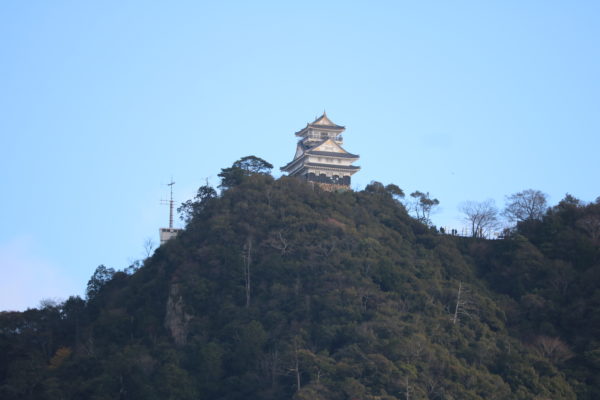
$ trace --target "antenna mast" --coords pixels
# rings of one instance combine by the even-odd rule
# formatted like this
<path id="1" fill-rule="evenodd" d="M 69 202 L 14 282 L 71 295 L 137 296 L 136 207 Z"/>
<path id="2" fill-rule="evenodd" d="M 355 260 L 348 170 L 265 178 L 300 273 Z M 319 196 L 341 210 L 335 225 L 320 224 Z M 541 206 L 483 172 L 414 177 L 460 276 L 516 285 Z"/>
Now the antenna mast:
<path id="1" fill-rule="evenodd" d="M 167 184 L 170 188 L 170 198 L 169 205 L 170 209 L 169 220 L 169 228 L 172 229 L 173 227 L 173 207 L 174 203 L 173 198 L 173 186 L 175 183 L 171 177 L 171 182 Z"/>
<path id="2" fill-rule="evenodd" d="M 161 204 L 165 205 L 169 205 L 169 228 L 159 228 L 160 241 L 161 245 L 165 244 L 169 240 L 177 236 L 182 229 L 178 229 L 173 227 L 173 211 L 174 207 L 173 192 L 173 186 L 175 183 L 171 177 L 171 182 L 166 184 L 170 189 L 170 196 L 169 200 L 161 200 Z"/>

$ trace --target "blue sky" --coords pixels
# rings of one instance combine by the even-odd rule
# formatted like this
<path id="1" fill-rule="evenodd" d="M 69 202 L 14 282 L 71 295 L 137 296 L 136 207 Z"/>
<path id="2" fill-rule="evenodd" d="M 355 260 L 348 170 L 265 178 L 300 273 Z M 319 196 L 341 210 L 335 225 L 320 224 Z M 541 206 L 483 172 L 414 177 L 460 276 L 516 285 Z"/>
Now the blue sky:
<path id="1" fill-rule="evenodd" d="M 0 309 L 20 309 L 36 306 L 41 298 L 61 298 L 84 293 L 86 282 L 100 263 L 120 270 L 142 256 L 145 238 L 158 239 L 158 228 L 168 223 L 168 209 L 159 202 L 169 194 L 165 185 L 173 175 L 176 201 L 188 200 L 206 179 L 216 185 L 218 171 L 244 155 L 255 154 L 280 167 L 292 158 L 295 148 L 294 132 L 325 110 L 333 121 L 347 127 L 345 149 L 362 156 L 352 185 L 360 189 L 371 180 L 396 183 L 407 192 L 428 191 L 442 203 L 432 220 L 439 225 L 460 227 L 459 202 L 492 198 L 502 208 L 504 196 L 530 187 L 547 192 L 553 205 L 568 192 L 586 202 L 598 198 L 600 109 L 600 3 L 591 1 L 413 2 L 207 2 L 191 1 L 155 2 L 5 1 L 0 4 L 0 158 L 2 193 L 0 197 Z"/>

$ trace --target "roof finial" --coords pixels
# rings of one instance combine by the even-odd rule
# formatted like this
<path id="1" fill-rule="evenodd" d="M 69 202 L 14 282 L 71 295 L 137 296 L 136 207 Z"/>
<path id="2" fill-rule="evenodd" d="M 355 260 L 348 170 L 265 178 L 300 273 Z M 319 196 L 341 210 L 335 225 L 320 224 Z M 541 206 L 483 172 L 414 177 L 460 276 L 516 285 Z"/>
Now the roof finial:
<path id="1" fill-rule="evenodd" d="M 324 107 L 323 116 L 326 116 L 326 111 Z"/>

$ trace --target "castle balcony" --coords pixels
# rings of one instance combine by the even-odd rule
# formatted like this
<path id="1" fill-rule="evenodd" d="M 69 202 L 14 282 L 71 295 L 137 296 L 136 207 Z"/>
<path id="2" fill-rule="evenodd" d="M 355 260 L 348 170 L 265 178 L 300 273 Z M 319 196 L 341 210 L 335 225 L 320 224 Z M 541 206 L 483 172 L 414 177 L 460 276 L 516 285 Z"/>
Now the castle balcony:
<path id="1" fill-rule="evenodd" d="M 332 136 L 324 132 L 312 132 L 305 136 L 304 141 L 320 141 L 328 139 L 331 139 L 340 144 L 343 142 L 343 137 L 342 135 Z"/>

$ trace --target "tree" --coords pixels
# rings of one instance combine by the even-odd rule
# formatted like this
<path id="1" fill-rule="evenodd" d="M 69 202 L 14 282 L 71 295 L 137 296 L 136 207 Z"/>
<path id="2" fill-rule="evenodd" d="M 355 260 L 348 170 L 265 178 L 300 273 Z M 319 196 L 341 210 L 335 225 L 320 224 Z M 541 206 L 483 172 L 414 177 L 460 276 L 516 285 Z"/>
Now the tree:
<path id="1" fill-rule="evenodd" d="M 376 181 L 372 181 L 364 188 L 365 192 L 372 193 L 384 193 L 385 189 L 384 185 L 380 182 Z"/>
<path id="2" fill-rule="evenodd" d="M 250 305 L 251 293 L 251 276 L 252 254 L 252 237 L 248 236 L 242 252 L 243 266 L 244 283 L 245 293 L 245 306 L 247 309 Z"/>
<path id="3" fill-rule="evenodd" d="M 86 292 L 86 296 L 88 300 L 93 299 L 98 293 L 103 286 L 110 281 L 115 273 L 115 270 L 112 268 L 108 268 L 103 265 L 99 265 L 96 269 L 92 276 L 88 282 Z"/>
<path id="4" fill-rule="evenodd" d="M 600 215 L 592 214 L 588 214 L 578 220 L 576 225 L 587 233 L 590 237 L 594 243 L 600 240 Z"/>
<path id="5" fill-rule="evenodd" d="M 567 344 L 560 339 L 555 337 L 542 336 L 538 336 L 534 341 L 535 348 L 539 354 L 550 359 L 554 363 L 561 363 L 573 357 L 574 355 Z"/>
<path id="6" fill-rule="evenodd" d="M 185 201 L 181 206 L 177 208 L 177 211 L 180 215 L 181 220 L 183 220 L 186 224 L 190 222 L 194 216 L 198 215 L 204 208 L 209 200 L 217 197 L 217 193 L 214 188 L 209 185 L 207 180 L 205 185 L 201 186 L 198 190 L 196 195 L 194 199 Z"/>
<path id="7" fill-rule="evenodd" d="M 397 200 L 406 196 L 401 188 L 394 184 L 389 184 L 385 186 L 385 190 L 395 199 Z"/>
<path id="8" fill-rule="evenodd" d="M 432 211 L 435 207 L 439 205 L 439 200 L 430 198 L 429 192 L 424 193 L 417 190 L 409 195 L 413 198 L 412 204 L 409 205 L 409 209 L 413 212 L 416 218 L 420 221 L 428 225 L 431 223 L 430 219 L 430 215 Z"/>
<path id="9" fill-rule="evenodd" d="M 155 247 L 155 243 L 153 239 L 150 237 L 148 237 L 144 242 L 143 246 L 144 250 L 144 255 L 147 259 L 148 258 L 152 255 L 152 251 L 153 251 Z"/>
<path id="10" fill-rule="evenodd" d="M 568 192 L 563 199 L 559 202 L 558 207 L 562 209 L 575 208 L 580 207 L 581 205 L 581 201 L 570 194 Z"/>
<path id="11" fill-rule="evenodd" d="M 453 314 L 452 319 L 452 323 L 455 324 L 458 322 L 460 322 L 461 316 L 471 317 L 471 315 L 474 310 L 474 306 L 470 299 L 470 293 L 466 287 L 462 283 L 460 280 Z"/>
<path id="12" fill-rule="evenodd" d="M 486 237 L 491 230 L 498 227 L 498 210 L 495 206 L 494 200 L 490 199 L 482 202 L 467 201 L 462 203 L 459 207 L 460 211 L 464 214 L 464 220 L 469 224 L 472 237 L 477 237 L 481 238 Z"/>
<path id="13" fill-rule="evenodd" d="M 261 158 L 251 155 L 252 156 L 247 156 L 240 159 L 235 162 L 232 167 L 241 169 L 251 174 L 269 174 L 273 167 L 274 166 Z"/>
<path id="14" fill-rule="evenodd" d="M 507 196 L 507 204 L 502 214 L 512 222 L 517 222 L 529 220 L 537 220 L 541 219 L 547 208 L 547 195 L 539 190 L 527 189 L 526 190 Z"/>
<path id="15" fill-rule="evenodd" d="M 219 187 L 225 190 L 231 187 L 236 186 L 243 182 L 244 179 L 249 176 L 255 174 L 269 175 L 273 167 L 274 166 L 261 158 L 251 155 L 242 158 L 233 163 L 231 167 L 222 169 L 218 175 L 221 179 L 221 183 Z"/>
<path id="16" fill-rule="evenodd" d="M 372 181 L 364 188 L 365 192 L 379 194 L 385 194 L 389 195 L 396 200 L 401 199 L 399 198 L 404 198 L 405 194 L 401 188 L 394 184 L 389 184 L 384 186 L 383 184 L 377 181 Z"/>

